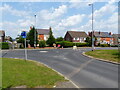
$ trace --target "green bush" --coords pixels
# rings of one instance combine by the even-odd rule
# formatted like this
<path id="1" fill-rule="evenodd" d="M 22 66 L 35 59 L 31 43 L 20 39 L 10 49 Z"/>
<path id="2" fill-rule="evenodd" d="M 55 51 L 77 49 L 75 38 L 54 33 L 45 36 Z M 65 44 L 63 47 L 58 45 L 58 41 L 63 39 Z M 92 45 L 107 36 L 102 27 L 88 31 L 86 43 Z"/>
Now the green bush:
<path id="1" fill-rule="evenodd" d="M 7 42 L 1 42 L 0 44 L 0 48 L 3 49 L 9 49 L 9 46 Z"/>
<path id="2" fill-rule="evenodd" d="M 118 45 L 111 45 L 111 47 L 118 47 Z"/>
<path id="3" fill-rule="evenodd" d="M 65 48 L 66 47 L 72 47 L 76 45 L 78 47 L 88 46 L 88 43 L 75 43 L 67 41 L 62 41 L 60 42 L 56 42 L 57 46 L 59 44 Z"/>
<path id="4" fill-rule="evenodd" d="M 100 44 L 101 47 L 109 47 L 111 45 L 107 44 Z"/>
<path id="5" fill-rule="evenodd" d="M 89 46 L 89 44 L 87 43 L 76 43 L 76 46 L 79 47 Z"/>
<path id="6" fill-rule="evenodd" d="M 24 45 L 22 43 L 19 48 L 23 49 L 24 47 Z"/>
<path id="7" fill-rule="evenodd" d="M 39 47 L 42 48 L 46 46 L 46 42 L 44 41 L 40 41 L 39 43 Z"/>
<path id="8" fill-rule="evenodd" d="M 68 41 L 59 41 L 61 42 L 56 42 L 57 46 L 59 44 L 64 47 L 72 47 L 73 45 L 73 43 Z"/>

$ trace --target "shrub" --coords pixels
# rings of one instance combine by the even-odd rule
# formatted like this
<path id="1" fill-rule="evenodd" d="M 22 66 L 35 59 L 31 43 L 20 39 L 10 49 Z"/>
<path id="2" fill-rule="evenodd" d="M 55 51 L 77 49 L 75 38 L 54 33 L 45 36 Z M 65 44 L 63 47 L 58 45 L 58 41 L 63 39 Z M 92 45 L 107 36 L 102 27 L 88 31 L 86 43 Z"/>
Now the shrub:
<path id="1" fill-rule="evenodd" d="M 24 45 L 22 43 L 19 48 L 23 49 L 24 47 Z"/>
<path id="2" fill-rule="evenodd" d="M 75 43 L 67 41 L 63 41 L 59 42 L 56 42 L 57 46 L 59 44 L 64 47 L 72 47 L 76 45 L 78 47 L 89 46 L 88 43 Z"/>
<path id="3" fill-rule="evenodd" d="M 73 45 L 73 43 L 68 41 L 59 41 L 61 42 L 56 42 L 57 46 L 59 44 L 64 47 L 72 47 Z"/>
<path id="4" fill-rule="evenodd" d="M 76 46 L 79 47 L 89 46 L 89 43 L 76 43 Z"/>
<path id="5" fill-rule="evenodd" d="M 118 47 L 118 45 L 111 45 L 111 47 Z"/>
<path id="6" fill-rule="evenodd" d="M 46 42 L 44 41 L 40 41 L 39 43 L 39 47 L 42 48 L 46 46 Z"/>
<path id="7" fill-rule="evenodd" d="M 100 44 L 101 47 L 109 47 L 111 45 L 107 44 Z"/>
<path id="8" fill-rule="evenodd" d="M 100 43 L 98 43 L 98 46 L 100 46 Z"/>
<path id="9" fill-rule="evenodd" d="M 1 42 L 0 45 L 1 49 L 9 49 L 9 44 L 6 42 Z"/>

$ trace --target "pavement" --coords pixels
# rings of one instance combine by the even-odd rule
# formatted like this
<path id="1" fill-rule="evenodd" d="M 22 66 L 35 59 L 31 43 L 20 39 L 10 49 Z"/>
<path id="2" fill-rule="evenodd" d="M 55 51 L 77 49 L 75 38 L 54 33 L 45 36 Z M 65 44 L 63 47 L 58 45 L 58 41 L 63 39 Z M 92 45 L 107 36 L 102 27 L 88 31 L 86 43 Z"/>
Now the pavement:
<path id="1" fill-rule="evenodd" d="M 118 65 L 101 61 L 97 60 L 93 58 L 92 59 L 81 54 L 84 52 L 89 51 L 92 49 L 90 48 L 80 48 L 76 50 L 70 49 L 47 49 L 39 50 L 41 49 L 33 50 L 27 50 L 29 60 L 34 60 L 43 63 L 48 66 L 59 72 L 66 77 L 72 81 L 77 87 L 82 88 L 118 88 Z M 12 58 L 19 58 L 24 59 L 25 55 L 24 54 L 24 50 L 11 50 L 7 51 L 3 51 L 2 54 L 3 57 Z M 108 47 L 110 48 L 95 48 L 98 49 L 118 49 L 116 48 L 112 48 Z"/>

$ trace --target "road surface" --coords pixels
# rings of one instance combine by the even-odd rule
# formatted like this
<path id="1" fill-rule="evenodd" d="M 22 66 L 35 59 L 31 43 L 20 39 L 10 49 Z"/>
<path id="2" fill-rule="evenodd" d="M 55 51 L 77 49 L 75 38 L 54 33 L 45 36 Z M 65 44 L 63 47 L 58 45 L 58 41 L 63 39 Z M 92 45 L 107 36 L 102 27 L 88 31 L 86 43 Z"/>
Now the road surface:
<path id="1" fill-rule="evenodd" d="M 93 59 L 87 57 L 82 55 L 82 52 L 91 50 L 91 48 L 81 48 L 77 50 L 69 49 L 55 49 L 37 50 L 28 50 L 28 59 L 33 60 L 37 60 L 35 61 L 41 62 L 56 70 L 61 73 L 72 81 L 80 88 L 118 88 L 118 65 L 101 61 Z M 24 59 L 24 50 L 9 50 L 9 51 L 5 51 L 1 52 L 4 54 L 1 56 L 5 57 L 10 58 L 20 58 Z M 96 48 L 99 49 L 115 49 L 113 48 Z M 5 53 L 7 52 L 7 54 Z"/>

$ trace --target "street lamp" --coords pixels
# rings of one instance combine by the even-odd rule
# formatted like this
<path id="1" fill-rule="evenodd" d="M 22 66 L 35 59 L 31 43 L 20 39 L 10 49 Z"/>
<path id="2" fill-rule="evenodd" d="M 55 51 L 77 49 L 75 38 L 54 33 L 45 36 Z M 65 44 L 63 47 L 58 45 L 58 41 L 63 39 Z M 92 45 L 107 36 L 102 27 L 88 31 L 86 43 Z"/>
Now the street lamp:
<path id="1" fill-rule="evenodd" d="M 36 15 L 34 15 L 35 19 L 35 23 L 34 28 L 35 28 L 34 33 L 34 50 L 36 47 Z"/>
<path id="2" fill-rule="evenodd" d="M 90 4 L 88 5 L 92 7 L 92 52 L 94 49 L 94 39 L 93 32 L 94 34 L 93 27 L 93 4 Z"/>

